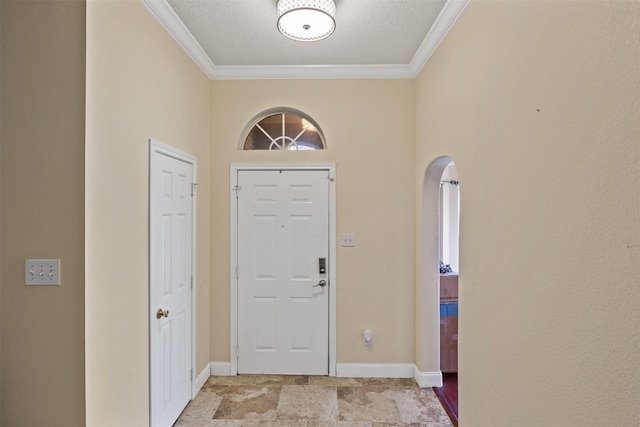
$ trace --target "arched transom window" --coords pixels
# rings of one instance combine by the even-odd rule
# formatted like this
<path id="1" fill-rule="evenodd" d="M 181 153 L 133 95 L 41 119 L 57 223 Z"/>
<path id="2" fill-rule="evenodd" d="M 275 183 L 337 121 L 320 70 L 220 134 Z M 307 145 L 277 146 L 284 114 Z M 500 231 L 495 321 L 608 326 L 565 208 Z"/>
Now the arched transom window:
<path id="1" fill-rule="evenodd" d="M 249 124 L 244 132 L 241 146 L 243 150 L 323 150 L 325 146 L 324 136 L 316 122 L 307 115 L 298 110 L 279 108 L 266 111 L 255 117 Z"/>

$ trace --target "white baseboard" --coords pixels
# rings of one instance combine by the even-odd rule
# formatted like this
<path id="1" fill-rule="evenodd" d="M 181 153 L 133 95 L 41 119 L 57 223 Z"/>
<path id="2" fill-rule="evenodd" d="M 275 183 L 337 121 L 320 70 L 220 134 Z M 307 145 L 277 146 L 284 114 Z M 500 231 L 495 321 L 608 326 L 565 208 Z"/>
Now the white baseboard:
<path id="1" fill-rule="evenodd" d="M 414 364 L 414 372 L 413 376 L 418 385 L 422 388 L 439 387 L 443 386 L 443 380 L 441 371 L 429 372 L 420 372 Z"/>
<path id="2" fill-rule="evenodd" d="M 442 374 L 440 371 L 428 372 L 420 372 L 415 364 L 388 364 L 384 363 L 378 364 L 342 363 L 336 364 L 336 376 L 341 377 L 364 378 L 414 378 L 418 385 L 422 388 L 441 387 L 443 383 Z M 196 382 L 197 389 L 200 389 L 210 375 L 219 376 L 231 376 L 231 362 L 210 362 L 208 366 L 198 375 Z"/>
<path id="3" fill-rule="evenodd" d="M 345 363 L 338 363 L 336 366 L 336 377 L 342 377 L 365 378 L 412 378 L 414 375 L 414 364 L 367 364 Z"/>
<path id="4" fill-rule="evenodd" d="M 231 376 L 231 362 L 210 362 L 210 375 L 219 376 Z"/>
<path id="5" fill-rule="evenodd" d="M 209 362 L 197 376 L 194 383 L 193 396 L 191 397 L 195 397 L 199 392 L 210 376 L 214 375 L 219 376 L 230 376 L 230 363 L 226 362 Z"/>
<path id="6" fill-rule="evenodd" d="M 197 376 L 194 385 L 194 392 L 195 390 L 194 396 L 198 393 L 207 380 L 210 376 L 210 366 L 208 363 L 203 369 Z"/>

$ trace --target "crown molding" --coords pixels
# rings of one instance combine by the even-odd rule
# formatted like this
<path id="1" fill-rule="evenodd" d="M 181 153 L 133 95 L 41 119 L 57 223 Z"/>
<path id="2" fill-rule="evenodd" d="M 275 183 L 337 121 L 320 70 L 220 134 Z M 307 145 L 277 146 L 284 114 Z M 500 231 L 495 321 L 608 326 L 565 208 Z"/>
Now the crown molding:
<path id="1" fill-rule="evenodd" d="M 213 79 L 215 75 L 215 71 L 216 67 L 204 50 L 168 3 L 164 0 L 139 0 L 144 6 L 175 40 L 209 78 Z"/>
<path id="2" fill-rule="evenodd" d="M 199 67 L 210 80 L 248 80 L 271 79 L 369 79 L 415 78 L 433 54 L 471 0 L 447 0 L 441 12 L 409 64 L 318 65 L 288 66 L 216 66 L 188 29 L 165 0 L 139 0 L 143 5 L 177 42 Z"/>
<path id="3" fill-rule="evenodd" d="M 216 66 L 213 80 L 283 79 L 376 79 L 405 78 L 410 77 L 411 69 L 408 65 L 382 65 L 374 64 L 372 65 L 311 65 L 289 66 Z"/>
<path id="4" fill-rule="evenodd" d="M 447 0 L 441 12 L 418 49 L 412 60 L 410 65 L 412 77 L 416 77 L 433 54 L 444 38 L 448 33 L 471 0 Z"/>

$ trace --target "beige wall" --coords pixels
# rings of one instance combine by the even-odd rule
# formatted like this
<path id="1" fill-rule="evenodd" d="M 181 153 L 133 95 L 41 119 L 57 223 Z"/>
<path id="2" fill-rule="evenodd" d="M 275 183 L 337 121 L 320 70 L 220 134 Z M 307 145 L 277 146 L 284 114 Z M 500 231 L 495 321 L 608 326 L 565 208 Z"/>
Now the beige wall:
<path id="1" fill-rule="evenodd" d="M 1 101 L 0 105 L 1 211 L 1 325 L 1 426 L 84 426 L 84 189 L 85 3 L 80 1 L 67 2 L 1 1 Z M 27 287 L 24 283 L 24 260 L 29 258 L 56 258 L 61 260 L 61 285 L 54 287 Z"/>
<path id="2" fill-rule="evenodd" d="M 87 6 L 86 156 L 84 144 L 85 108 L 85 5 L 81 2 L 0 2 L 0 225 L 1 425 L 85 425 L 85 382 L 87 426 L 148 425 L 148 138 L 154 138 L 198 157 L 197 374 L 211 361 L 229 361 L 229 163 L 261 162 L 333 162 L 337 163 L 338 233 L 356 232 L 356 248 L 338 248 L 338 363 L 416 363 L 422 371 L 437 370 L 437 288 L 422 256 L 435 239 L 422 220 L 431 205 L 421 206 L 426 167 L 445 154 L 455 160 L 461 183 L 460 419 L 465 426 L 639 425 L 640 375 L 639 315 L 640 180 L 639 111 L 640 4 L 634 1 L 518 2 L 473 0 L 417 80 L 210 82 L 139 3 L 90 1 Z M 323 128 L 330 149 L 313 153 L 238 152 L 239 132 L 256 113 L 275 106 L 296 107 L 311 115 Z M 61 258 L 63 283 L 57 288 L 26 288 L 23 283 L 23 259 L 39 257 Z M 374 330 L 374 347 L 362 347 L 361 334 L 365 327 Z M 416 319 L 414 328 L 414 285 L 417 277 Z"/>
<path id="3" fill-rule="evenodd" d="M 459 391 L 461 425 L 486 426 L 562 426 L 639 425 L 640 377 L 639 307 L 640 209 L 639 199 L 640 131 L 640 3 L 635 1 L 543 2 L 473 1 L 416 81 L 416 194 L 420 201 L 426 166 L 443 154 L 454 159 L 460 176 L 461 200 Z M 418 222 L 424 211 L 418 208 Z"/>
<path id="4" fill-rule="evenodd" d="M 140 426 L 149 424 L 148 277 L 148 139 L 152 138 L 197 156 L 197 180 L 199 184 L 197 206 L 197 266 L 196 277 L 198 326 L 195 375 L 208 367 L 209 357 L 209 189 L 209 81 L 168 34 L 137 1 L 90 1 L 87 5 L 87 59 L 86 254 L 87 283 L 86 294 L 87 424 L 93 426 Z"/>
<path id="5" fill-rule="evenodd" d="M 1 194 L 2 182 L 2 120 L 3 99 L 2 90 L 2 62 L 3 57 L 2 53 L 3 49 L 2 36 L 2 6 L 0 3 L 0 243 L 2 240 L 2 198 Z M 2 256 L 1 243 L 0 246 L 0 377 L 1 379 L 2 367 L 1 361 L 2 359 L 2 282 L 3 284 L 2 275 Z M 2 418 L 2 388 L 0 385 L 0 425 Z"/>
<path id="6" fill-rule="evenodd" d="M 413 103 L 413 80 L 323 81 L 218 81 L 211 84 L 212 109 L 211 114 L 211 269 L 212 275 L 211 302 L 212 318 L 211 341 L 211 357 L 213 361 L 229 362 L 229 164 L 234 163 L 300 162 L 334 162 L 337 166 L 337 233 L 352 232 L 356 234 L 357 247 L 337 249 L 337 363 L 413 363 L 413 286 L 414 282 L 413 241 Z M 322 152 L 243 152 L 238 150 L 240 134 L 247 123 L 258 113 L 276 106 L 292 107 L 303 111 L 316 120 L 325 134 L 329 150 Z M 362 331 L 372 329 L 375 344 L 370 349 L 362 346 Z"/>

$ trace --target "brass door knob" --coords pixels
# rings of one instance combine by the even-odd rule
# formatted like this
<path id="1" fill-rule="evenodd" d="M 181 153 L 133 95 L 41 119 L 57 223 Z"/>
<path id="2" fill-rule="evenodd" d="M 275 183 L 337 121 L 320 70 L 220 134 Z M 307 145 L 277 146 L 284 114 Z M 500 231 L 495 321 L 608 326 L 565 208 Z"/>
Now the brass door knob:
<path id="1" fill-rule="evenodd" d="M 157 319 L 161 319 L 163 317 L 167 318 L 169 315 L 169 311 L 167 310 L 158 309 L 156 313 L 156 315 Z"/>

